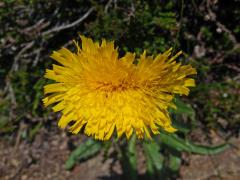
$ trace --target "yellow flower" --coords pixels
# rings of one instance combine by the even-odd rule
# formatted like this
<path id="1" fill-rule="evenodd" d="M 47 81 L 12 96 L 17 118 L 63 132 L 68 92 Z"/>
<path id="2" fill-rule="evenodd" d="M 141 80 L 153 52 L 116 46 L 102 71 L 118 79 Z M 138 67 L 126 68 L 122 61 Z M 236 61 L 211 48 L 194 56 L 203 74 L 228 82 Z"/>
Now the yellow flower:
<path id="1" fill-rule="evenodd" d="M 126 53 L 124 57 L 119 58 L 117 48 L 114 48 L 114 42 L 107 42 L 103 39 L 101 44 L 92 41 L 92 40 L 81 35 L 82 44 L 82 48 L 74 41 L 78 51 L 74 53 L 65 48 L 58 51 L 54 51 L 51 57 L 62 65 L 53 64 L 53 70 L 46 69 L 45 79 L 46 78 L 56 81 L 56 83 L 45 85 L 44 92 L 46 96 L 43 100 L 45 107 L 54 103 L 53 112 L 61 111 L 62 115 L 58 124 L 62 129 L 68 126 L 68 130 L 75 134 L 84 128 L 84 133 L 97 139 L 102 140 L 108 140 L 112 135 L 115 129 L 119 138 L 124 133 L 128 139 L 135 132 L 138 138 L 142 138 L 146 135 L 149 139 L 152 133 L 159 134 L 159 128 L 163 128 L 165 131 L 172 132 L 177 130 L 172 127 L 168 109 L 170 107 L 174 107 L 172 100 L 175 94 L 188 95 L 189 91 L 188 87 L 195 86 L 194 80 L 186 76 L 196 74 L 196 70 L 189 65 L 182 65 L 174 60 L 182 53 L 178 52 L 175 56 L 171 57 L 171 49 L 155 57 L 151 56 L 146 56 L 146 50 L 139 58 L 135 58 L 135 53 Z"/>

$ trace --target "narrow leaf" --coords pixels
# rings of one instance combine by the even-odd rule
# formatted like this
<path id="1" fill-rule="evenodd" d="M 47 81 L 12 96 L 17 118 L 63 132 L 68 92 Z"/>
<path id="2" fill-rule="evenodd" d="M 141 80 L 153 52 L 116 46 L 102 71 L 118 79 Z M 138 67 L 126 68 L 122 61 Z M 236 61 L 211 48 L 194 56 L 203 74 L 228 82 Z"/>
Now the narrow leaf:
<path id="1" fill-rule="evenodd" d="M 136 145 L 136 136 L 134 133 L 130 139 L 127 145 L 127 147 L 122 147 L 121 150 L 122 162 L 121 162 L 123 169 L 124 173 L 126 176 L 126 178 L 133 180 L 137 180 L 137 162 Z"/>
<path id="2" fill-rule="evenodd" d="M 170 154 L 169 157 L 169 162 L 168 166 L 170 170 L 176 173 L 178 172 L 181 165 L 181 157 L 179 155 L 175 154 Z"/>
<path id="3" fill-rule="evenodd" d="M 204 146 L 195 144 L 187 140 L 185 140 L 177 136 L 178 135 L 167 134 L 163 132 L 162 131 L 160 138 L 161 142 L 170 147 L 179 151 L 183 151 L 200 154 L 216 154 L 221 152 L 225 150 L 225 149 L 230 146 L 227 144 L 223 144 L 216 146 L 210 147 L 212 146 Z"/>
<path id="4" fill-rule="evenodd" d="M 170 112 L 172 112 L 174 114 L 184 114 L 188 116 L 193 120 L 195 119 L 195 112 L 193 108 L 188 104 L 187 104 L 176 98 L 174 104 L 175 102 L 175 104 L 177 108 L 175 109 L 171 109 Z"/>
<path id="5" fill-rule="evenodd" d="M 85 142 L 77 147 L 71 154 L 65 164 L 65 168 L 68 170 L 72 169 L 78 161 L 87 159 L 99 152 L 101 149 L 101 144 L 91 139 L 90 139 Z"/>
<path id="6" fill-rule="evenodd" d="M 159 150 L 160 150 L 160 148 L 158 144 L 154 141 L 144 141 L 143 144 L 144 151 L 146 159 L 147 170 L 147 174 L 148 174 L 150 179 L 154 179 L 154 175 L 156 171 L 159 174 L 163 168 L 163 166 L 164 158 Z"/>

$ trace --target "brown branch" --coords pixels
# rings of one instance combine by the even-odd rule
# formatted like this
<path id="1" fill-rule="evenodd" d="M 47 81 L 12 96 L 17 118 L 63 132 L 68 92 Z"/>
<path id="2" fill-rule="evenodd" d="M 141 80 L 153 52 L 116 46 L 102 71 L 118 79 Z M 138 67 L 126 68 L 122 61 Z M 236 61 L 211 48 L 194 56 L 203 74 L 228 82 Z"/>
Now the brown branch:
<path id="1" fill-rule="evenodd" d="M 50 25 L 50 22 L 44 22 L 45 19 L 42 19 L 40 20 L 32 26 L 26 28 L 18 31 L 21 33 L 29 36 L 30 36 L 30 37 L 34 35 L 35 34 L 37 34 L 43 30 L 41 29 L 43 29 Z"/>
<path id="2" fill-rule="evenodd" d="M 109 0 L 106 5 L 104 9 L 104 12 L 107 13 L 109 8 L 112 3 L 112 0 Z"/>
<path id="3" fill-rule="evenodd" d="M 25 47 L 20 51 L 19 52 L 14 58 L 14 60 L 11 68 L 9 72 L 10 73 L 14 71 L 17 71 L 18 69 L 18 64 L 19 66 L 18 62 L 23 53 L 32 47 L 33 47 L 34 43 L 34 41 L 30 41 L 32 42 L 27 43 Z"/>
<path id="4" fill-rule="evenodd" d="M 239 47 L 239 43 L 238 43 L 236 38 L 232 32 L 231 30 L 230 30 L 223 24 L 219 21 L 218 21 L 216 17 L 217 17 L 215 13 L 211 10 L 210 5 L 211 4 L 210 0 L 207 0 L 206 7 L 208 12 L 209 18 L 210 21 L 215 22 L 216 26 L 226 33 L 227 33 L 229 38 L 232 42 L 234 45 L 234 49 Z"/>
<path id="5" fill-rule="evenodd" d="M 46 36 L 51 34 L 55 32 L 57 32 L 71 28 L 79 24 L 84 20 L 92 13 L 95 8 L 93 7 L 89 9 L 82 17 L 75 21 L 69 24 L 60 26 L 49 30 L 42 33 L 42 36 Z"/>
<path id="6" fill-rule="evenodd" d="M 230 40 L 235 44 L 237 44 L 238 43 L 235 36 L 233 34 L 228 28 L 225 28 L 227 27 L 218 21 L 216 21 L 216 25 L 221 29 L 228 34 Z"/>

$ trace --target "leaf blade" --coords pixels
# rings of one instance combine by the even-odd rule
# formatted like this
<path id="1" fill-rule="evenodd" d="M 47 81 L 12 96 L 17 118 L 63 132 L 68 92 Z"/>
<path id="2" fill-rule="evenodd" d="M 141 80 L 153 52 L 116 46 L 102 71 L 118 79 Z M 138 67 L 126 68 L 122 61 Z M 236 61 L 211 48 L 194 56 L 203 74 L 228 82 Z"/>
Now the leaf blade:
<path id="1" fill-rule="evenodd" d="M 172 135 L 161 132 L 161 138 L 162 143 L 170 147 L 179 151 L 182 151 L 194 153 L 205 155 L 206 154 L 215 154 L 219 153 L 223 151 L 227 148 L 229 147 L 229 145 L 224 143 L 216 146 L 206 146 L 195 144 L 187 140 L 182 139 L 176 135 Z"/>
<path id="2" fill-rule="evenodd" d="M 78 161 L 87 159 L 92 156 L 99 152 L 101 149 L 101 144 L 91 139 L 88 139 L 88 140 L 76 148 L 71 154 L 67 160 L 65 164 L 65 169 L 70 170 L 74 167 L 77 162 Z"/>

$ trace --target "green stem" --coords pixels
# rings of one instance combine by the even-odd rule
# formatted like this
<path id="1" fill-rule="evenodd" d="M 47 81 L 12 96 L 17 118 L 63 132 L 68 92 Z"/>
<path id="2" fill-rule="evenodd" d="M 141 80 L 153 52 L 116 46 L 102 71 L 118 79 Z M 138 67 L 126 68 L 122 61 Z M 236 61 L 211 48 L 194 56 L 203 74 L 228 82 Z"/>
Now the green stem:
<path id="1" fill-rule="evenodd" d="M 122 146 L 120 146 L 121 154 L 121 163 L 124 174 L 127 177 L 123 178 L 125 179 L 137 180 L 137 164 L 136 141 L 136 135 L 134 134 L 127 143 Z"/>

